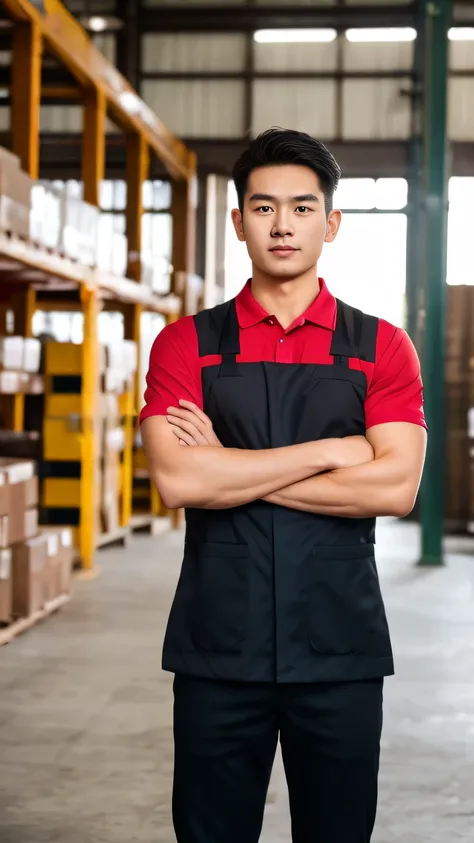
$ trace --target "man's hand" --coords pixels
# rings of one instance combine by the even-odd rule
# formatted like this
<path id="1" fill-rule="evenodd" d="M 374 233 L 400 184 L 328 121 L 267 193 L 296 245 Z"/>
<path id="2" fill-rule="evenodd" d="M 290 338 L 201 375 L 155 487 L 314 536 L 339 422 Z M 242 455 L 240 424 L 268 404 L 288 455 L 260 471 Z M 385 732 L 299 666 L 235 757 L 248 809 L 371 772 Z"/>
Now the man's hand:
<path id="1" fill-rule="evenodd" d="M 169 407 L 167 411 L 167 419 L 173 432 L 182 446 L 206 446 L 223 447 L 216 435 L 214 431 L 212 423 L 208 416 L 203 412 L 193 403 L 181 399 L 179 402 L 180 408 Z"/>

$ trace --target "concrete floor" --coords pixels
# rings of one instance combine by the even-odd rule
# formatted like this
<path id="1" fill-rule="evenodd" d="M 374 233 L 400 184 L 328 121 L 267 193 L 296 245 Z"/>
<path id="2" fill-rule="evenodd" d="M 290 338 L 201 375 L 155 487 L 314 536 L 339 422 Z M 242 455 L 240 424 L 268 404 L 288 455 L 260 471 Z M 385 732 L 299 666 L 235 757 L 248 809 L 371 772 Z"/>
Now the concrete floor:
<path id="1" fill-rule="evenodd" d="M 127 552 L 120 548 L 100 553 L 98 578 L 77 582 L 74 599 L 62 612 L 0 651 L 0 843 L 174 843 L 170 819 L 170 792 L 173 751 L 171 739 L 171 677 L 160 672 L 160 653 L 163 630 L 178 573 L 182 533 L 155 538 L 137 537 Z M 449 843 L 474 839 L 474 544 L 467 541 L 450 545 L 449 567 L 437 570 L 415 568 L 418 532 L 413 525 L 383 525 L 379 530 L 379 566 L 397 659 L 397 676 L 386 681 L 385 718 L 378 821 L 372 843 Z M 278 758 L 270 789 L 262 843 L 289 841 L 288 809 L 281 763 Z"/>

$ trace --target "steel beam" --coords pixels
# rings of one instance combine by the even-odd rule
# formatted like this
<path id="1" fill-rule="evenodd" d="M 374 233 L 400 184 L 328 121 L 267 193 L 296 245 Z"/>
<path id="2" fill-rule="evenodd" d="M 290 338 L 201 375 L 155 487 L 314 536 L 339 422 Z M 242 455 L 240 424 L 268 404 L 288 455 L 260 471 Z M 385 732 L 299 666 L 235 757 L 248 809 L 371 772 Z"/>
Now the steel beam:
<path id="1" fill-rule="evenodd" d="M 190 6 L 147 8 L 142 11 L 142 32 L 196 32 L 221 32 L 250 31 L 265 28 L 306 28 L 311 27 L 334 28 L 340 31 L 354 27 L 396 27 L 415 26 L 415 2 L 404 5 L 361 5 L 341 7 L 293 4 L 270 6 L 251 5 L 244 8 L 237 6 L 230 6 L 223 3 L 218 6 Z"/>
<path id="2" fill-rule="evenodd" d="M 39 140 L 40 118 L 42 39 L 40 29 L 35 22 L 26 21 L 17 25 L 14 32 L 13 45 L 13 55 L 11 75 L 11 98 L 12 114 L 11 118 L 13 151 L 20 157 L 23 169 L 33 178 L 37 179 L 39 175 Z"/>
<path id="3" fill-rule="evenodd" d="M 345 177 L 391 177 L 410 178 L 410 141 L 350 141 L 338 142 L 326 138 L 326 143 L 341 164 Z M 80 179 L 82 136 L 74 133 L 53 133 L 41 134 L 41 178 Z M 211 138 L 207 139 L 184 138 L 188 148 L 194 150 L 198 157 L 198 171 L 200 176 L 215 173 L 230 176 L 233 163 L 246 146 L 247 140 L 242 138 L 230 139 Z M 109 134 L 106 138 L 107 161 L 105 178 L 126 178 L 126 145 L 123 134 Z M 474 169 L 474 142 L 451 142 L 450 149 L 452 164 L 452 176 L 472 176 Z M 150 165 L 150 178 L 169 179 L 166 169 L 157 158 L 152 157 Z M 0 145 L 10 146 L 9 132 L 0 133 Z"/>
<path id="4" fill-rule="evenodd" d="M 443 565 L 443 544 L 445 501 L 445 461 L 446 443 L 444 410 L 445 360 L 446 276 L 447 248 L 447 188 L 448 182 L 447 127 L 448 30 L 452 20 L 452 0 L 423 0 L 425 52 L 423 98 L 424 102 L 423 152 L 426 234 L 424 241 L 424 295 L 425 322 L 422 359 L 425 393 L 425 406 L 429 432 L 429 444 L 421 492 L 422 548 L 420 565 Z"/>

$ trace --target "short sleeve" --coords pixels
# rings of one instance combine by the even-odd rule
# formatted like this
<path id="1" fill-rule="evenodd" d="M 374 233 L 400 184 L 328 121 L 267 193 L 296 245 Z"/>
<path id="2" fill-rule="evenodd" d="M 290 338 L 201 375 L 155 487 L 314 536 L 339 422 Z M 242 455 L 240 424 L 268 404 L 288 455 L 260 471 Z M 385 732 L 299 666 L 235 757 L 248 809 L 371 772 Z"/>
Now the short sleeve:
<path id="1" fill-rule="evenodd" d="M 149 416 L 165 415 L 169 406 L 178 406 L 178 401 L 184 399 L 190 401 L 202 408 L 202 394 L 196 329 L 192 317 L 186 317 L 165 327 L 157 336 L 151 350 L 148 372 L 146 376 L 145 405 L 140 414 L 140 424 Z"/>
<path id="2" fill-rule="evenodd" d="M 406 332 L 380 319 L 377 341 L 376 360 L 371 381 L 368 387 L 365 404 L 366 424 L 367 429 L 376 425 L 393 422 L 406 422 L 426 427 L 423 405 L 423 389 L 419 358 L 412 342 Z"/>

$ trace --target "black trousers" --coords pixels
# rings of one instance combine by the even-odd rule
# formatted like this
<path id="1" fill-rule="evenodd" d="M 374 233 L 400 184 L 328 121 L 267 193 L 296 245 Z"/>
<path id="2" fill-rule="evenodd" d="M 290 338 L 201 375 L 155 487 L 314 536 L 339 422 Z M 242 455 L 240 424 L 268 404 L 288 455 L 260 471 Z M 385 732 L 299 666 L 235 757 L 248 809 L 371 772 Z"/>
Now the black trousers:
<path id="1" fill-rule="evenodd" d="M 257 843 L 261 833 L 265 801 L 278 740 L 280 739 L 289 793 L 293 843 L 369 843 L 375 821 L 382 713 L 383 680 L 295 685 L 223 682 L 176 675 L 174 683 L 174 723 L 175 757 L 173 797 L 173 820 L 178 843 Z"/>

